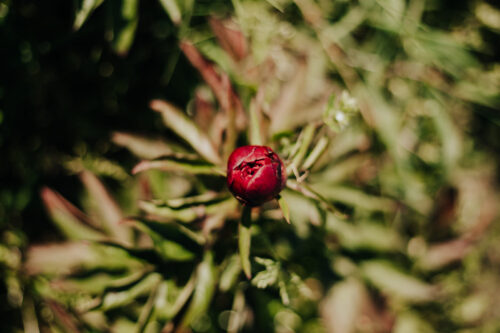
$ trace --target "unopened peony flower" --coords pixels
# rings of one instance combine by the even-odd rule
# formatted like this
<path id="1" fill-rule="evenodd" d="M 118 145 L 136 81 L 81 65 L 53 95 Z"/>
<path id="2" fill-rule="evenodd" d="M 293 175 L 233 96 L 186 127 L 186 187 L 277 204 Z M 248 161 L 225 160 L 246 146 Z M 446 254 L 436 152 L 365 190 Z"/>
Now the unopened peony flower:
<path id="1" fill-rule="evenodd" d="M 230 190 L 237 199 L 246 206 L 258 206 L 277 197 L 286 184 L 286 170 L 283 163 L 277 154 L 272 151 L 271 148 L 264 146 L 254 146 L 250 145 L 240 147 L 234 150 L 230 156 L 228 161 L 227 174 L 227 183 Z"/>

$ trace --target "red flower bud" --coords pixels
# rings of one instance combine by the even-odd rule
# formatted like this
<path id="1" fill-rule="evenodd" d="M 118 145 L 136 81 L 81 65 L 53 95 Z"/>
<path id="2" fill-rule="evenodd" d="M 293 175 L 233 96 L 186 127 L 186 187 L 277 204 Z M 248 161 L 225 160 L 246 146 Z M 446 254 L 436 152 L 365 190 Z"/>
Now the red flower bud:
<path id="1" fill-rule="evenodd" d="M 263 146 L 243 146 L 234 150 L 230 156 L 228 161 L 227 174 L 227 183 L 230 190 L 237 199 L 242 203 L 249 206 L 257 206 L 276 197 L 284 187 L 286 183 L 286 170 L 283 163 L 277 154 L 272 151 L 269 147 Z"/>

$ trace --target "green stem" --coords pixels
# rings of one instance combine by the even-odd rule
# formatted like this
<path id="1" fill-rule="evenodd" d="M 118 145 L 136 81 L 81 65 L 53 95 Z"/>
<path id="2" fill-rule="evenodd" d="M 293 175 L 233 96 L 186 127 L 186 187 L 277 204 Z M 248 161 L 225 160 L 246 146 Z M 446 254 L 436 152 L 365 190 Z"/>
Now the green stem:
<path id="1" fill-rule="evenodd" d="M 252 278 L 251 277 L 250 249 L 251 243 L 251 207 L 247 206 L 243 206 L 242 217 L 239 224 L 239 237 L 238 241 L 240 258 L 242 267 L 245 274 L 248 279 Z"/>

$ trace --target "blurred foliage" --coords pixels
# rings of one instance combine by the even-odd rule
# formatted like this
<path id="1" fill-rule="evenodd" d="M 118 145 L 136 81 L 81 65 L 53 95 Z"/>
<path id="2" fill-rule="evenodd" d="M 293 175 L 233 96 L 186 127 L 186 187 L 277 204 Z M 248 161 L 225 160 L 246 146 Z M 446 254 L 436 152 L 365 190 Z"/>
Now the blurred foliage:
<path id="1" fill-rule="evenodd" d="M 499 288 L 498 210 L 500 74 L 499 49 L 500 9 L 488 1 L 351 1 L 275 0 L 191 1 L 161 0 L 157 2 L 86 0 L 42 5 L 32 1 L 0 1 L 0 38 L 3 42 L 0 72 L 1 226 L 0 267 L 5 318 L 1 331 L 105 332 L 215 332 L 220 331 L 335 332 L 495 332 L 500 329 Z M 225 189 L 224 161 L 237 144 L 268 144 L 285 159 L 290 179 L 279 201 L 244 211 Z M 53 224 L 48 223 L 41 210 L 42 202 Z"/>

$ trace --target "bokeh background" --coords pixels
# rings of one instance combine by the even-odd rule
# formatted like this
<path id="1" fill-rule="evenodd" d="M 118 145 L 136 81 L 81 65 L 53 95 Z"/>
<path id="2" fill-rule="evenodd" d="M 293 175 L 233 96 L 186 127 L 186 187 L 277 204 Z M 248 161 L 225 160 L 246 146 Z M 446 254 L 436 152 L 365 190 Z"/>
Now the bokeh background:
<path id="1" fill-rule="evenodd" d="M 301 38 L 315 46 L 336 42 L 343 51 L 315 57 L 314 52 L 325 52 L 320 47 L 305 55 L 313 61 L 311 74 L 333 83 L 333 91 L 349 90 L 355 97 L 369 96 L 358 90 L 359 82 L 377 88 L 389 102 L 371 101 L 375 109 L 388 103 L 396 110 L 412 114 L 434 107 L 424 99 L 434 99 L 443 102 L 436 113 L 409 125 L 409 142 L 424 142 L 412 157 L 412 168 L 428 185 L 431 200 L 444 202 L 435 212 L 434 221 L 446 218 L 446 208 L 455 204 L 458 183 L 450 167 L 488 165 L 487 183 L 497 203 L 500 177 L 500 8 L 495 1 L 472 0 L 310 1 L 194 1 L 190 21 L 179 26 L 173 23 L 174 14 L 165 9 L 167 1 L 58 1 L 0 0 L 0 233 L 2 240 L 0 259 L 0 311 L 1 315 L 0 332 L 23 330 L 22 296 L 12 293 L 13 279 L 30 284 L 21 270 L 13 273 L 12 259 L 23 261 L 25 251 L 30 245 L 62 240 L 46 212 L 39 194 L 43 186 L 54 188 L 72 202 L 80 201 L 83 188 L 76 174 L 84 167 L 104 177 L 111 191 L 123 191 L 123 180 L 138 160 L 110 140 L 113 131 L 125 131 L 176 138 L 149 108 L 149 101 L 156 98 L 165 99 L 185 109 L 203 80 L 179 49 L 179 41 L 186 36 L 197 39 L 203 54 L 225 70 L 232 68 L 209 46 L 216 43 L 207 18 L 211 15 L 222 17 L 232 16 L 248 24 L 246 33 L 252 42 L 255 59 L 274 58 L 279 63 L 286 62 L 281 50 L 272 49 L 272 32 L 279 29 L 287 38 L 287 47 L 305 53 Z M 484 249 L 476 258 L 491 275 L 500 273 L 499 259 L 494 246 L 500 238 L 499 227 L 491 223 Z M 442 325 L 449 331 L 461 329 L 477 332 L 495 331 L 500 328 L 496 314 L 475 317 L 469 322 Z M 380 131 L 400 131 L 405 118 L 401 117 L 372 132 L 374 151 L 391 150 L 390 140 L 397 138 L 398 134 L 384 136 Z M 434 230 L 424 222 L 411 231 L 413 239 L 432 239 Z M 259 83 L 247 84 L 242 80 L 236 84 L 245 94 L 251 94 Z M 436 240 L 447 240 L 461 231 L 438 230 Z M 500 296 L 499 280 L 490 280 L 491 298 Z M 442 146 L 451 156 L 449 161 L 439 161 Z M 260 27 L 251 26 L 252 19 L 262 13 Z M 431 119 L 445 117 L 437 131 Z M 97 7 L 86 16 L 82 8 L 86 6 Z M 467 290 L 472 280 L 457 280 Z M 21 286 L 19 290 L 28 294 L 31 290 Z M 352 257 L 363 257 L 365 253 L 361 251 Z M 432 312 L 433 304 L 422 312 Z M 312 93 L 322 87 L 309 87 Z M 178 1 L 181 12 L 186 5 Z M 479 184 L 469 187 L 473 192 Z M 387 72 L 397 73 L 392 78 Z"/>

